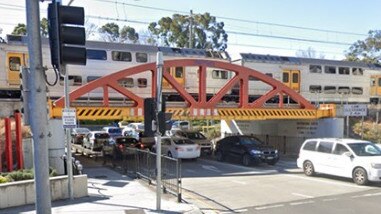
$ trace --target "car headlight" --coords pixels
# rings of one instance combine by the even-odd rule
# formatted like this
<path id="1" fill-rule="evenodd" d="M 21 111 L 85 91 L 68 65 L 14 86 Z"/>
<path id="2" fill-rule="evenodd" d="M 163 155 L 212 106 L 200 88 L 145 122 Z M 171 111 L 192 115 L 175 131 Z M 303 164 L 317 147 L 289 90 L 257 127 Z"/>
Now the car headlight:
<path id="1" fill-rule="evenodd" d="M 258 150 L 251 150 L 250 153 L 254 155 L 258 155 L 262 154 L 262 152 Z"/>
<path id="2" fill-rule="evenodd" d="M 277 149 L 273 152 L 276 154 L 278 154 L 278 150 Z"/>
<path id="3" fill-rule="evenodd" d="M 379 169 L 381 169 L 381 163 L 371 163 L 372 168 Z"/>

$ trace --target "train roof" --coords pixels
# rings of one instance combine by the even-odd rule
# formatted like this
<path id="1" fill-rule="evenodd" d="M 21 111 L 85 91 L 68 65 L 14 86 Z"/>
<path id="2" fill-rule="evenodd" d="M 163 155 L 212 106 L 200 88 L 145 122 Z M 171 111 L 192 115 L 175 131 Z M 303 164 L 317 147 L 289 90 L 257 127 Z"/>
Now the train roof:
<path id="1" fill-rule="evenodd" d="M 346 66 L 356 67 L 369 68 L 374 69 L 381 70 L 381 66 L 376 64 L 369 64 L 361 62 L 346 61 L 338 60 L 317 59 L 313 58 L 292 57 L 288 56 L 266 55 L 260 54 L 244 53 L 240 53 L 243 62 L 253 62 L 268 63 L 291 64 L 295 65 L 308 64 L 318 64 L 341 66 L 345 67 Z"/>

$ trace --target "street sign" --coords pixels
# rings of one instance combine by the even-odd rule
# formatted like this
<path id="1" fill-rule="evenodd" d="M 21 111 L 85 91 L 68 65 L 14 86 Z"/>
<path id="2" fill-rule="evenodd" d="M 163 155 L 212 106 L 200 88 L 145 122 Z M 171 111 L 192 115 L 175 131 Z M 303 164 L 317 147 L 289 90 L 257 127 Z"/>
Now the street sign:
<path id="1" fill-rule="evenodd" d="M 62 110 L 62 114 L 63 128 L 75 128 L 77 127 L 76 122 L 76 111 L 77 110 L 73 109 L 66 108 Z"/>
<path id="2" fill-rule="evenodd" d="M 366 116 L 367 114 L 367 105 L 365 104 L 347 104 L 343 106 L 343 115 L 346 116 Z"/>

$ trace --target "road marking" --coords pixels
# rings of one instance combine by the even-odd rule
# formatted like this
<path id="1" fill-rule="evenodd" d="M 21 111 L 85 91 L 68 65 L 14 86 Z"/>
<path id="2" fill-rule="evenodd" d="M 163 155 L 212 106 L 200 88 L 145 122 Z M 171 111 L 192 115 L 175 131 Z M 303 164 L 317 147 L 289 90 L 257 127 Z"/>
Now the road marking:
<path id="1" fill-rule="evenodd" d="M 370 193 L 362 195 L 351 196 L 351 198 L 355 198 L 366 197 L 378 196 L 381 195 L 381 192 L 377 192 L 379 193 Z"/>
<path id="2" fill-rule="evenodd" d="M 321 180 L 316 178 L 312 178 L 300 176 L 288 174 L 281 174 L 284 176 L 292 177 L 306 180 L 319 182 L 324 183 L 336 185 L 343 186 L 351 187 L 356 188 L 364 189 L 368 189 L 369 187 L 362 186 L 358 186 L 354 184 L 352 185 L 353 184 L 340 183 L 335 181 Z"/>
<path id="3" fill-rule="evenodd" d="M 234 180 L 230 180 L 234 183 L 245 185 L 248 184 L 246 182 Z"/>
<path id="4" fill-rule="evenodd" d="M 245 209 L 241 209 L 240 210 L 236 210 L 234 211 L 239 213 L 242 212 L 247 212 L 249 210 Z"/>
<path id="5" fill-rule="evenodd" d="M 295 202 L 289 204 L 292 206 L 294 206 L 306 204 L 314 203 L 314 201 L 304 201 L 300 202 Z"/>
<path id="6" fill-rule="evenodd" d="M 306 195 L 298 193 L 292 193 L 292 195 L 298 196 L 306 198 L 315 198 L 312 196 Z"/>
<path id="7" fill-rule="evenodd" d="M 215 166 L 209 165 L 201 165 L 202 167 L 203 168 L 207 170 L 208 170 L 216 172 L 221 172 L 221 170 L 218 170 Z"/>
<path id="8" fill-rule="evenodd" d="M 325 202 L 338 200 L 338 198 L 330 198 L 328 199 L 323 199 L 324 202 L 325 200 Z"/>
<path id="9" fill-rule="evenodd" d="M 283 204 L 279 204 L 277 205 L 273 205 L 267 206 L 257 207 L 254 209 L 258 210 L 261 210 L 275 208 L 282 207 L 285 205 Z"/>

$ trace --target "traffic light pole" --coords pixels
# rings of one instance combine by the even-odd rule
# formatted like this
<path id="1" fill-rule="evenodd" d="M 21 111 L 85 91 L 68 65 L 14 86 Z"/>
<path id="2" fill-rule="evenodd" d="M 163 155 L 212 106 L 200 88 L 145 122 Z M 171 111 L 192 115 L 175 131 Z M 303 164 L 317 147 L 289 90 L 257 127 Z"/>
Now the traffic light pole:
<path id="1" fill-rule="evenodd" d="M 161 112 L 162 108 L 162 89 L 163 67 L 163 59 L 162 52 L 158 52 L 157 55 L 157 62 L 156 60 L 157 68 L 157 79 L 156 98 L 156 107 L 157 111 L 156 114 L 156 155 L 157 175 L 157 179 L 156 181 L 157 185 L 156 189 L 157 193 L 157 211 L 161 211 L 161 135 L 159 127 L 159 113 Z"/>
<path id="2" fill-rule="evenodd" d="M 30 111 L 33 112 L 33 118 L 30 120 L 33 142 L 34 174 L 35 178 L 35 192 L 36 198 L 35 205 L 36 213 L 51 214 L 51 201 L 49 175 L 48 143 L 48 138 L 51 134 L 48 134 L 48 118 L 46 105 L 47 101 L 46 94 L 46 85 L 44 77 L 45 73 L 43 69 L 42 62 L 41 37 L 40 32 L 40 19 L 39 0 L 25 0 L 26 4 L 27 25 L 28 39 L 28 44 L 30 71 L 30 81 L 31 85 L 29 86 L 30 92 Z"/>

